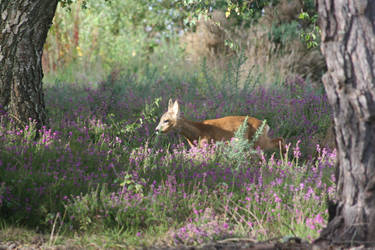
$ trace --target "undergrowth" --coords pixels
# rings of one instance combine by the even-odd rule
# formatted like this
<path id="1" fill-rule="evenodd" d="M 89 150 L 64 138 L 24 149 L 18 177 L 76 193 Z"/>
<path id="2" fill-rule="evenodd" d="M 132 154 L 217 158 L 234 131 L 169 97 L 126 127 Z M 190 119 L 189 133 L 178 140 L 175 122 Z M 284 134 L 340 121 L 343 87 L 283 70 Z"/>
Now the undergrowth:
<path id="1" fill-rule="evenodd" d="M 309 240 L 316 238 L 327 221 L 327 198 L 334 199 L 334 182 L 335 150 L 326 147 L 325 134 L 331 123 L 331 111 L 322 88 L 312 87 L 309 81 L 297 75 L 273 82 L 263 82 L 264 76 L 255 68 L 245 71 L 243 66 L 249 61 L 243 54 L 223 61 L 226 65 L 214 70 L 204 61 L 198 66 L 186 61 L 176 38 L 156 39 L 159 44 L 153 48 L 153 53 L 145 53 L 149 41 L 144 33 L 130 34 L 119 28 L 117 37 L 105 38 L 112 31 L 100 26 L 103 33 L 87 28 L 81 38 L 84 46 L 70 47 L 68 52 L 74 54 L 73 60 L 59 68 L 50 61 L 51 68 L 44 81 L 46 106 L 49 118 L 49 124 L 37 132 L 33 121 L 19 129 L 12 129 L 11 119 L 5 111 L 0 110 L 0 231 L 0 241 L 17 241 L 17 233 L 26 242 L 32 240 L 31 232 L 44 235 L 48 247 L 60 244 L 99 248 L 127 248 L 156 245 L 162 246 L 195 245 L 230 237 L 246 237 L 263 240 L 275 237 L 294 236 Z M 189 148 L 183 138 L 174 133 L 163 136 L 155 136 L 154 129 L 170 98 L 178 99 L 185 117 L 195 121 L 218 118 L 228 115 L 239 115 L 256 117 L 264 122 L 252 141 L 245 141 L 246 121 L 229 143 L 219 143 L 202 148 Z M 267 122 L 270 129 L 270 137 L 284 137 L 287 143 L 286 153 L 261 151 L 254 148 L 254 142 Z M 288 25 L 274 27 L 269 35 L 282 47 L 296 34 L 291 30 L 296 24 L 292 22 Z M 49 40 L 50 58 L 54 47 L 60 41 L 55 31 L 55 40 Z M 104 12 L 96 5 L 99 14 L 92 21 L 99 25 Z M 100 44 L 96 40 L 100 35 L 104 37 Z M 103 23 L 113 20 L 107 16 Z"/>
<path id="2" fill-rule="evenodd" d="M 257 86 L 240 88 L 241 84 L 235 74 L 226 71 L 221 82 L 210 82 L 210 88 L 199 88 L 201 82 L 207 85 L 211 71 L 183 74 L 186 78 L 180 82 L 171 80 L 179 73 L 175 72 L 168 76 L 160 72 L 158 66 L 149 66 L 144 72 L 152 75 L 133 78 L 126 74 L 96 84 L 84 83 L 64 83 L 57 79 L 46 85 L 46 101 L 50 119 L 50 128 L 44 127 L 39 131 L 40 138 L 35 140 L 36 130 L 33 122 L 24 128 L 13 130 L 8 126 L 10 121 L 6 114 L 1 116 L 0 163 L 0 215 L 5 229 L 14 225 L 36 228 L 42 232 L 50 234 L 52 244 L 59 244 L 65 237 L 74 238 L 77 231 L 82 235 L 98 235 L 98 246 L 107 246 L 108 240 L 129 246 L 138 244 L 159 245 L 199 244 L 228 237 L 246 236 L 259 240 L 288 235 L 296 236 L 311 240 L 318 235 L 327 218 L 325 201 L 329 197 L 333 198 L 335 152 L 314 145 L 310 138 L 318 138 L 328 124 L 330 113 L 325 96 L 306 88 L 307 84 L 301 78 L 296 82 L 289 82 L 290 89 L 277 86 L 267 89 Z M 246 123 L 242 126 L 228 145 L 220 143 L 203 148 L 188 148 L 175 133 L 165 136 L 155 136 L 154 128 L 170 97 L 178 99 L 184 108 L 184 115 L 193 121 L 230 115 L 250 115 L 266 120 L 271 128 L 271 136 L 282 136 L 289 142 L 286 154 L 263 152 L 253 149 L 253 143 L 243 139 Z M 313 146 L 315 154 L 313 159 L 309 154 Z"/>

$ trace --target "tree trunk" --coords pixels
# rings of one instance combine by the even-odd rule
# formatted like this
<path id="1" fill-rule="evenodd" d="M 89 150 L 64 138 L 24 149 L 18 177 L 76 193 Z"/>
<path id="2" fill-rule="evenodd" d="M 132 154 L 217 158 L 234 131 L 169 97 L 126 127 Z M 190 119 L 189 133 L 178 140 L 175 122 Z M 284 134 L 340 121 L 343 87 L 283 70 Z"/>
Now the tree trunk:
<path id="1" fill-rule="evenodd" d="M 318 241 L 336 244 L 359 245 L 359 244 L 374 245 L 375 241 L 375 1 L 371 0 L 317 0 L 320 27 L 322 34 L 322 42 L 321 49 L 326 59 L 328 72 L 323 76 L 323 80 L 329 101 L 333 109 L 338 157 L 338 166 L 339 170 L 337 186 L 337 207 L 333 218 L 322 232 Z"/>
<path id="2" fill-rule="evenodd" d="M 43 92 L 42 81 L 43 76 L 42 67 L 42 57 L 43 47 L 56 10 L 58 0 L 1 0 L 0 5 L 0 109 L 7 111 L 15 122 L 19 125 L 23 125 L 28 123 L 29 118 L 36 121 L 38 127 L 46 123 L 46 115 Z"/>

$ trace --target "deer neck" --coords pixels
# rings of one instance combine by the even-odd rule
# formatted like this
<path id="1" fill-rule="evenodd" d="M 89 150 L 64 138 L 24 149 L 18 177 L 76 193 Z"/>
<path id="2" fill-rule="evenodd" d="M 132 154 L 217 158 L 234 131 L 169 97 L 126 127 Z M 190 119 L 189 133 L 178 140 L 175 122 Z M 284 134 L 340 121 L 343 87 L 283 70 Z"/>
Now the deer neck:
<path id="1" fill-rule="evenodd" d="M 183 135 L 188 141 L 191 146 L 194 141 L 197 141 L 197 143 L 202 135 L 202 130 L 200 126 L 202 124 L 198 122 L 194 122 L 184 118 L 180 118 L 177 124 L 177 129 L 181 135 Z"/>

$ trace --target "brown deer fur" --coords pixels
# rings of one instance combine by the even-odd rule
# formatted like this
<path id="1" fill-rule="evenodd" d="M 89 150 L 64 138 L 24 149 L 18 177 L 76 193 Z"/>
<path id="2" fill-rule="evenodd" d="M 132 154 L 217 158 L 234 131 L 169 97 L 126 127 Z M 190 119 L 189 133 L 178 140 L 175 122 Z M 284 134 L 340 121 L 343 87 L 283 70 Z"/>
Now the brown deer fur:
<path id="1" fill-rule="evenodd" d="M 178 101 L 173 102 L 170 98 L 167 112 L 163 114 L 157 127 L 156 126 L 156 131 L 166 133 L 172 130 L 176 130 L 187 139 L 188 143 L 193 147 L 199 142 L 199 146 L 209 143 L 219 141 L 227 141 L 234 137 L 234 135 L 244 121 L 247 116 L 229 116 L 217 119 L 205 120 L 201 122 L 197 122 L 191 121 L 181 116 Z M 284 150 L 284 142 L 283 138 L 272 139 L 268 137 L 269 126 L 266 124 L 261 135 L 260 135 L 255 143 L 255 147 L 259 147 L 264 150 L 273 149 L 277 149 L 281 146 Z M 250 141 L 258 129 L 262 124 L 263 122 L 253 117 L 248 117 L 247 123 L 248 125 L 248 129 L 245 136 Z"/>

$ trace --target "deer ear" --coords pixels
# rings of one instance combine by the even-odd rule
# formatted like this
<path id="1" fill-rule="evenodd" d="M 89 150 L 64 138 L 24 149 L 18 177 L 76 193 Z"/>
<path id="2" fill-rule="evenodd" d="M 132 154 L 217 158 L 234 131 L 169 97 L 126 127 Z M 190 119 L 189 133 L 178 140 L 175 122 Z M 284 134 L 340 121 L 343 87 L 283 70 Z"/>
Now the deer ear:
<path id="1" fill-rule="evenodd" d="M 173 105 L 172 107 L 172 111 L 175 116 L 178 117 L 179 117 L 180 113 L 178 101 L 176 100 Z"/>
<path id="2" fill-rule="evenodd" d="M 172 99 L 169 99 L 168 108 L 168 110 L 171 110 L 172 109 L 173 103 Z"/>

